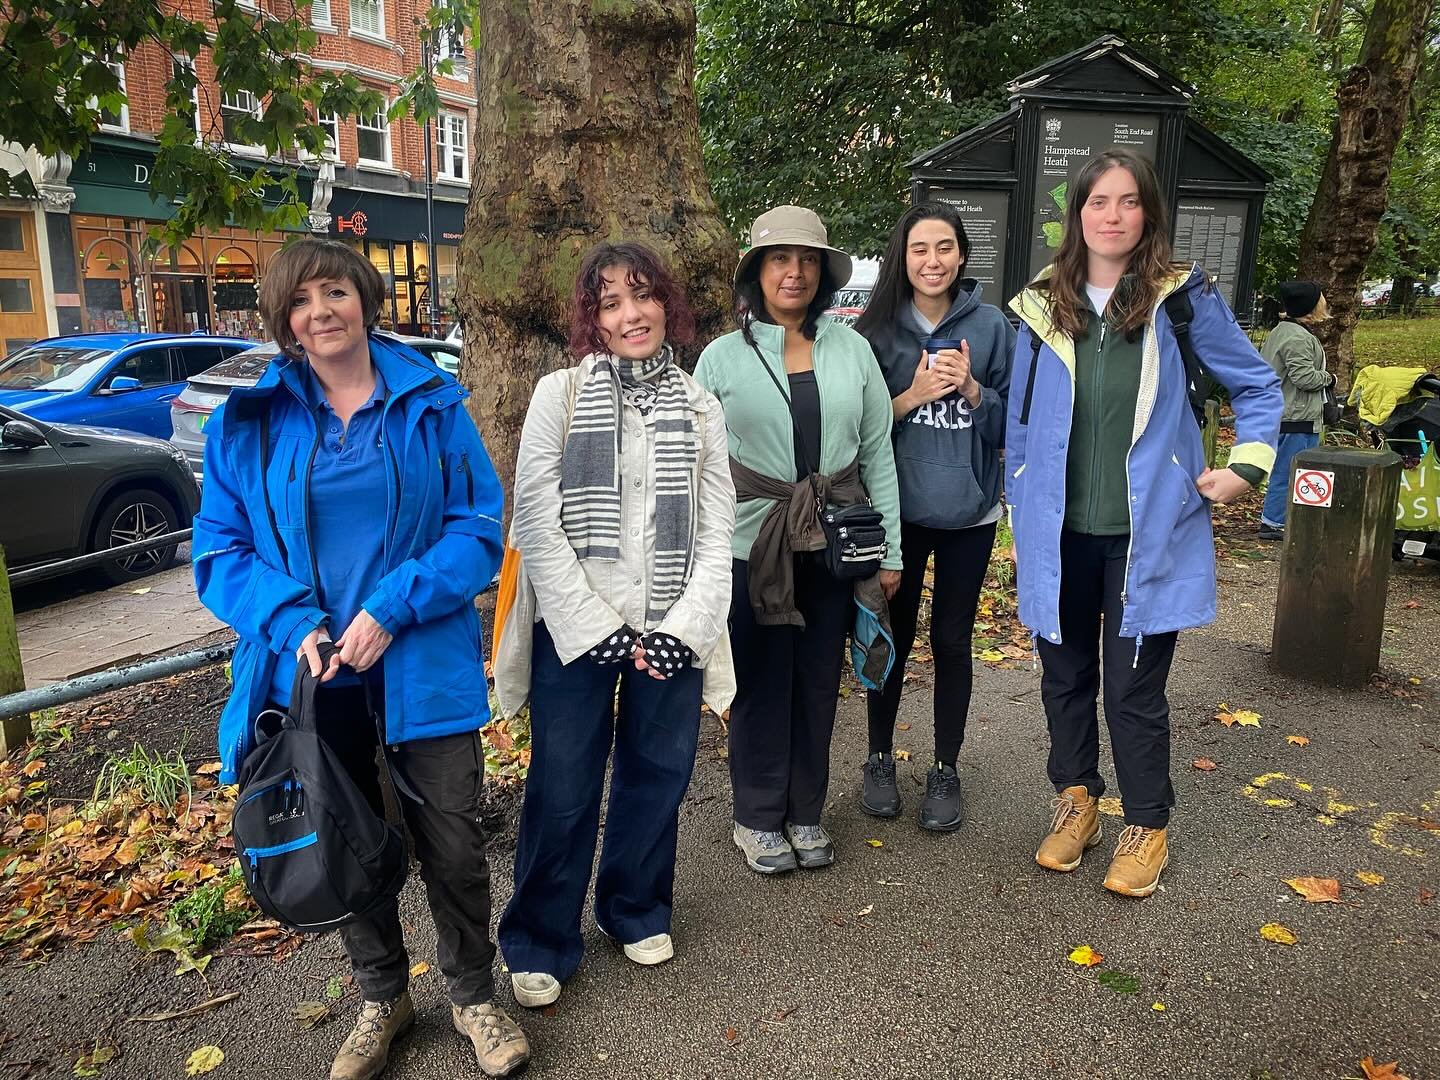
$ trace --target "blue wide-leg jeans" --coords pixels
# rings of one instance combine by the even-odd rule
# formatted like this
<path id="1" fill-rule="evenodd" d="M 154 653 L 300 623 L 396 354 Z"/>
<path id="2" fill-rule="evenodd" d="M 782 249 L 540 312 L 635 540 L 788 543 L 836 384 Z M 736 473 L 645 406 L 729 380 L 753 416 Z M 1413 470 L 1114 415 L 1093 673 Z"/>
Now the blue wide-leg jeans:
<path id="1" fill-rule="evenodd" d="M 1293 479 L 1291 468 L 1292 460 L 1297 453 L 1316 447 L 1319 443 L 1319 434 L 1302 432 L 1298 433 L 1281 433 L 1278 438 L 1276 459 L 1267 484 L 1261 516 L 1262 523 L 1275 528 L 1281 528 L 1285 526 Z"/>
<path id="2" fill-rule="evenodd" d="M 510 972 L 548 973 L 563 983 L 577 970 L 584 950 L 580 921 L 593 865 L 607 760 L 613 760 L 604 840 L 595 881 L 595 920 L 601 930 L 622 944 L 670 931 L 679 807 L 692 774 L 698 740 L 702 672 L 694 666 L 662 682 L 626 663 L 602 666 L 586 655 L 562 666 L 544 622 L 534 626 L 531 698 L 532 752 L 516 849 L 514 891 L 498 926 L 498 943 Z"/>

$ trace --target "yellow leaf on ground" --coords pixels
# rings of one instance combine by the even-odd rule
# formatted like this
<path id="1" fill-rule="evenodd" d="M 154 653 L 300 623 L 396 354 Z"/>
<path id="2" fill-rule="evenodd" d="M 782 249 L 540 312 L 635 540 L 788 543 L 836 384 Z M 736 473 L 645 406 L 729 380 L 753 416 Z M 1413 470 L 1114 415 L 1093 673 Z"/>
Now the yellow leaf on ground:
<path id="1" fill-rule="evenodd" d="M 427 962 L 421 961 L 412 965 L 409 973 L 412 978 L 422 975 L 430 970 L 430 966 Z"/>
<path id="2" fill-rule="evenodd" d="M 1407 1080 L 1409 1079 L 1398 1071 L 1398 1060 L 1383 1064 L 1376 1064 L 1372 1058 L 1367 1056 L 1360 1064 L 1366 1080 Z"/>
<path id="3" fill-rule="evenodd" d="M 1121 801 L 1118 797 L 1106 796 L 1099 799 L 1099 811 L 1103 814 L 1111 816 L 1123 816 L 1123 805 Z"/>
<path id="4" fill-rule="evenodd" d="M 898 760 L 903 761 L 907 761 L 911 760 L 911 752 L 904 749 L 895 749 L 893 756 Z"/>
<path id="5" fill-rule="evenodd" d="M 1156 1001 L 1151 1005 L 1152 1011 L 1161 1012 L 1166 1011 L 1166 1007 L 1162 1002 Z"/>
<path id="6" fill-rule="evenodd" d="M 1239 709 L 1232 712 L 1236 724 L 1240 726 L 1253 727 L 1260 727 L 1261 715 L 1251 710 Z"/>
<path id="7" fill-rule="evenodd" d="M 1268 923 L 1261 927 L 1259 931 L 1261 937 L 1268 941 L 1289 946 L 1295 945 L 1298 940 L 1295 934 L 1285 926 L 1277 923 Z"/>
<path id="8" fill-rule="evenodd" d="M 1339 882 L 1335 879 L 1323 879 L 1315 877 L 1303 877 L 1294 879 L 1287 879 L 1286 883 L 1309 903 L 1341 903 Z"/>
<path id="9" fill-rule="evenodd" d="M 883 847 L 883 841 L 872 838 L 866 838 L 865 843 L 873 848 L 879 848 Z"/>
<path id="10" fill-rule="evenodd" d="M 1308 737 L 1300 735 L 1291 734 L 1286 737 L 1287 743 L 1303 747 L 1308 745 L 1310 741 Z"/>
<path id="11" fill-rule="evenodd" d="M 976 654 L 979 659 L 985 662 L 995 663 L 1005 660 L 1005 655 L 995 648 L 988 648 Z"/>
<path id="12" fill-rule="evenodd" d="M 1069 954 L 1068 958 L 1071 962 L 1084 967 L 1092 967 L 1103 962 L 1104 956 L 1095 951 L 1088 944 L 1075 947 Z"/>
<path id="13" fill-rule="evenodd" d="M 1364 884 L 1373 886 L 1381 884 L 1385 881 L 1384 875 L 1368 871 L 1357 871 L 1354 876 Z"/>
<path id="14" fill-rule="evenodd" d="M 904 731 L 910 731 L 912 726 L 909 722 L 899 722 L 896 726 L 897 730 Z"/>
<path id="15" fill-rule="evenodd" d="M 186 1067 L 186 1073 L 189 1077 L 211 1072 L 224 1061 L 224 1053 L 219 1047 L 211 1045 L 202 1047 L 194 1051 L 187 1060 Z"/>

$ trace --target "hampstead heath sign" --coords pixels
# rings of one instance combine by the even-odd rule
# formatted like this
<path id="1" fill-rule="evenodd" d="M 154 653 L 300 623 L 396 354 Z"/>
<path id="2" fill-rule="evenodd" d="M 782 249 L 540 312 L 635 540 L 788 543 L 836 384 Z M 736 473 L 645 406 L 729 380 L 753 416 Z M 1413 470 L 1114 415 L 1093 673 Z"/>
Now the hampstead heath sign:
<path id="1" fill-rule="evenodd" d="M 1022 75 L 1011 84 L 1011 109 L 911 160 L 911 199 L 947 201 L 959 211 L 971 246 L 965 273 L 980 280 L 986 299 L 1002 305 L 1054 259 L 1063 233 L 1066 200 L 1081 170 L 1107 149 L 1127 149 L 1153 162 L 1172 217 L 1172 242 L 1177 259 L 1203 265 L 1242 321 L 1249 321 L 1253 310 L 1253 278 L 1261 212 L 1269 175 L 1188 115 L 1195 90 L 1117 38 L 1110 36 Z"/>
<path id="2" fill-rule="evenodd" d="M 1043 108 L 1040 113 L 1041 140 L 1035 167 L 1036 182 L 1032 209 L 1029 270 L 1032 276 L 1053 260 L 1061 240 L 1064 211 L 1070 185 L 1095 155 L 1111 148 L 1128 148 L 1154 163 L 1161 117 L 1156 114 L 1083 112 L 1065 109 Z"/>

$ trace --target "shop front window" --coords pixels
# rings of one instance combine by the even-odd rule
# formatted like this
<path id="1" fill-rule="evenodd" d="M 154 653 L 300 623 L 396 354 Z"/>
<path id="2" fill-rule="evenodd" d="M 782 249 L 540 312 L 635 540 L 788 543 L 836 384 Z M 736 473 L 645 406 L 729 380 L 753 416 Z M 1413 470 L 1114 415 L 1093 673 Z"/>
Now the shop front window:
<path id="1" fill-rule="evenodd" d="M 132 253 L 125 243 L 115 239 L 105 238 L 92 242 L 85 252 L 82 263 L 82 289 L 86 330 L 90 332 L 140 332 L 144 330 L 144 314 L 137 284 L 139 280 Z"/>
<path id="2" fill-rule="evenodd" d="M 456 265 L 458 246 L 443 244 L 437 246 L 436 271 L 432 276 L 437 319 L 436 336 L 441 337 L 448 335 L 455 322 L 454 303 L 457 292 L 457 274 Z"/>
<path id="3" fill-rule="evenodd" d="M 210 330 L 210 285 L 204 262 L 192 244 L 185 245 L 157 254 L 152 264 L 151 287 L 150 292 L 154 326 L 157 332 L 182 334 Z"/>
<path id="4" fill-rule="evenodd" d="M 213 289 L 217 333 L 259 341 L 266 340 L 266 334 L 258 309 L 258 282 L 254 257 L 250 252 L 238 246 L 229 246 L 220 252 L 215 260 Z"/>

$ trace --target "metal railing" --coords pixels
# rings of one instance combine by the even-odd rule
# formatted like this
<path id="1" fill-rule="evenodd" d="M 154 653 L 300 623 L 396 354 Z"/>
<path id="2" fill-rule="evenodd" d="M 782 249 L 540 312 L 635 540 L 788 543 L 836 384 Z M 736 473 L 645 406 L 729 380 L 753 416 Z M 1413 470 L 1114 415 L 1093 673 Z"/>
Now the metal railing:
<path id="1" fill-rule="evenodd" d="M 8 574 L 11 588 L 52 579 L 123 557 L 173 546 L 191 539 L 192 530 L 187 528 L 152 538 L 109 548 L 89 554 L 39 565 Z"/>
<path id="2" fill-rule="evenodd" d="M 234 648 L 233 644 L 225 643 L 177 655 L 145 661 L 128 667 L 111 669 L 82 676 L 51 685 L 0 696 L 0 721 L 6 719 L 68 704 L 109 691 L 135 686 L 145 682 L 180 674 L 229 660 Z"/>

